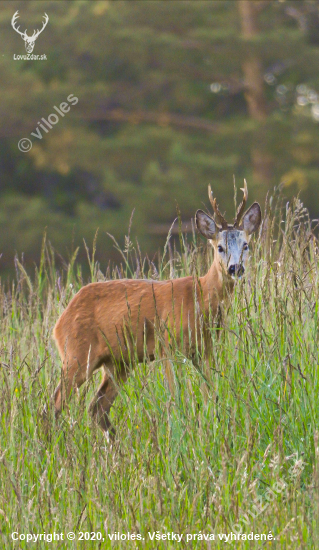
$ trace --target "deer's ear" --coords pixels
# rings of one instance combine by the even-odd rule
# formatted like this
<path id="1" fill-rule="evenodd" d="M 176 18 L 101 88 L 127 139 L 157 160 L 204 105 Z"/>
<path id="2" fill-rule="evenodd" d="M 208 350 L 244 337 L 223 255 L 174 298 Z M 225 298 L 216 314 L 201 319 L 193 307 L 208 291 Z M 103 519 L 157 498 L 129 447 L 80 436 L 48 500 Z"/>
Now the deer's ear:
<path id="1" fill-rule="evenodd" d="M 242 222 L 242 226 L 245 232 L 249 235 L 258 230 L 261 222 L 261 210 L 260 206 L 256 201 L 246 212 L 243 218 Z"/>
<path id="2" fill-rule="evenodd" d="M 203 236 L 207 239 L 214 239 L 218 232 L 218 228 L 216 224 L 213 219 L 202 210 L 198 210 L 195 215 L 195 220 L 197 228 Z"/>

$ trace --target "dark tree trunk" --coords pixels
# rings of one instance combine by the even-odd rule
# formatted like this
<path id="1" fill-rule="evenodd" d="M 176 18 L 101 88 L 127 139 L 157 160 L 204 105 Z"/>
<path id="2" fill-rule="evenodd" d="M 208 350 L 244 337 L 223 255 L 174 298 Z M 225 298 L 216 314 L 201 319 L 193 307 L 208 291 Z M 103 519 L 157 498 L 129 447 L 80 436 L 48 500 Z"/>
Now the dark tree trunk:
<path id="1" fill-rule="evenodd" d="M 257 182 L 268 184 L 271 176 L 271 158 L 263 143 L 263 124 L 267 118 L 267 106 L 264 91 L 264 84 L 262 63 L 252 47 L 249 47 L 249 44 L 259 32 L 258 21 L 259 2 L 254 2 L 250 0 L 240 0 L 238 4 L 241 23 L 242 35 L 248 44 L 247 55 L 242 64 L 242 69 L 244 74 L 245 88 L 245 97 L 247 104 L 248 113 L 252 118 L 260 123 L 260 127 L 255 137 L 251 152 L 251 159 L 253 167 L 254 178 Z"/>

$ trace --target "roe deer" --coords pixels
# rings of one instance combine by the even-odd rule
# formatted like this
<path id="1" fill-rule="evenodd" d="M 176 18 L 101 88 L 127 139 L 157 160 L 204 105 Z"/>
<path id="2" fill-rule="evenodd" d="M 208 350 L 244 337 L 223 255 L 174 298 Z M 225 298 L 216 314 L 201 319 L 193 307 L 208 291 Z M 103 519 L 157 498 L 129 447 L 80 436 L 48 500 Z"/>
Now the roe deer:
<path id="1" fill-rule="evenodd" d="M 156 329 L 161 325 L 164 329 L 164 342 L 168 345 L 170 329 L 174 332 L 177 345 L 182 345 L 186 353 L 191 354 L 196 339 L 200 342 L 198 317 L 207 325 L 217 313 L 219 302 L 232 291 L 235 278 L 243 275 L 247 259 L 251 234 L 259 228 L 261 220 L 261 208 L 256 202 L 243 214 L 248 195 L 247 186 L 245 180 L 242 201 L 238 208 L 233 225 L 229 225 L 221 214 L 209 186 L 209 196 L 214 212 L 214 219 L 199 209 L 195 215 L 196 225 L 201 234 L 214 245 L 214 260 L 207 274 L 201 277 L 190 276 L 164 281 L 124 279 L 93 283 L 84 286 L 73 298 L 57 322 L 53 333 L 63 363 L 61 381 L 55 392 L 55 409 L 58 416 L 73 387 L 79 388 L 101 366 L 104 370 L 103 380 L 90 407 L 103 430 L 107 431 L 111 427 L 108 414 L 118 392 L 116 383 L 125 381 L 128 375 L 127 369 L 131 356 L 141 363 L 146 353 L 150 360 L 154 358 Z"/>

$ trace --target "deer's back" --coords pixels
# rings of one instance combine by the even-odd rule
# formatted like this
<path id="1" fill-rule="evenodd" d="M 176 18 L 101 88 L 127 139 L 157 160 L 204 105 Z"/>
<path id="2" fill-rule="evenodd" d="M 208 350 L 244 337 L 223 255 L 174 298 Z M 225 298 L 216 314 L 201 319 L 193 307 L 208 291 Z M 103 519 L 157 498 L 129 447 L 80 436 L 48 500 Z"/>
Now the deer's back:
<path id="1" fill-rule="evenodd" d="M 141 280 L 119 280 L 96 283 L 92 283 L 82 288 L 73 298 L 57 322 L 54 331 L 54 337 L 57 343 L 61 357 L 65 354 L 65 350 L 69 349 L 73 355 L 76 348 L 95 349 L 99 354 L 108 353 L 110 347 L 114 354 L 119 348 L 126 349 L 128 341 L 134 341 L 137 346 L 138 354 L 142 357 L 145 337 L 150 355 L 154 347 L 154 326 L 158 319 L 176 327 L 178 335 L 180 331 L 180 323 L 185 324 L 185 331 L 194 314 L 193 280 L 191 276 L 183 278 L 165 281 Z"/>

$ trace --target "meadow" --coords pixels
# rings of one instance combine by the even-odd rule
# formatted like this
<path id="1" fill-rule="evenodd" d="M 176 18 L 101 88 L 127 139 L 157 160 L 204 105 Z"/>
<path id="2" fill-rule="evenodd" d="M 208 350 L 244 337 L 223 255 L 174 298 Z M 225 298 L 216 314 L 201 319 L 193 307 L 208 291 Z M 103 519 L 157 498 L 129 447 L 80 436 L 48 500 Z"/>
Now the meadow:
<path id="1" fill-rule="evenodd" d="M 307 211 L 298 198 L 285 206 L 275 194 L 265 205 L 262 232 L 252 244 L 250 264 L 247 275 L 236 284 L 230 307 L 210 328 L 212 344 L 208 366 L 199 354 L 194 364 L 177 349 L 171 357 L 175 383 L 174 397 L 169 391 L 160 357 L 135 368 L 127 384 L 121 390 L 110 415 L 117 434 L 111 443 L 91 418 L 87 408 L 100 379 L 99 372 L 88 385 L 75 394 L 60 418 L 55 421 L 52 395 L 61 375 L 61 363 L 51 334 L 54 324 L 74 294 L 87 282 L 122 277 L 165 278 L 204 274 L 212 259 L 212 251 L 197 234 L 179 235 L 179 246 L 171 246 L 168 239 L 158 263 L 145 259 L 130 234 L 126 238 L 121 265 L 109 267 L 103 274 L 94 258 L 95 242 L 91 251 L 87 248 L 90 278 L 85 278 L 74 254 L 62 267 L 56 265 L 56 254 L 44 238 L 40 264 L 32 274 L 16 257 L 16 278 L 11 283 L 3 282 L 0 291 L 1 311 L 0 407 L 0 548 L 73 548 L 189 548 L 209 550 L 223 548 L 230 533 L 245 534 L 247 539 L 228 541 L 235 548 L 313 549 L 318 547 L 319 533 L 319 409 L 318 347 L 319 249 Z M 20 534 L 43 534 L 42 539 L 31 543 L 19 538 Z M 248 540 L 250 533 L 267 535 L 267 540 Z M 45 535 L 64 533 L 63 540 L 50 541 Z M 75 532 L 75 540 L 66 540 L 66 533 Z M 184 534 L 179 543 L 172 534 Z M 126 535 L 126 540 L 117 540 L 118 534 Z"/>

